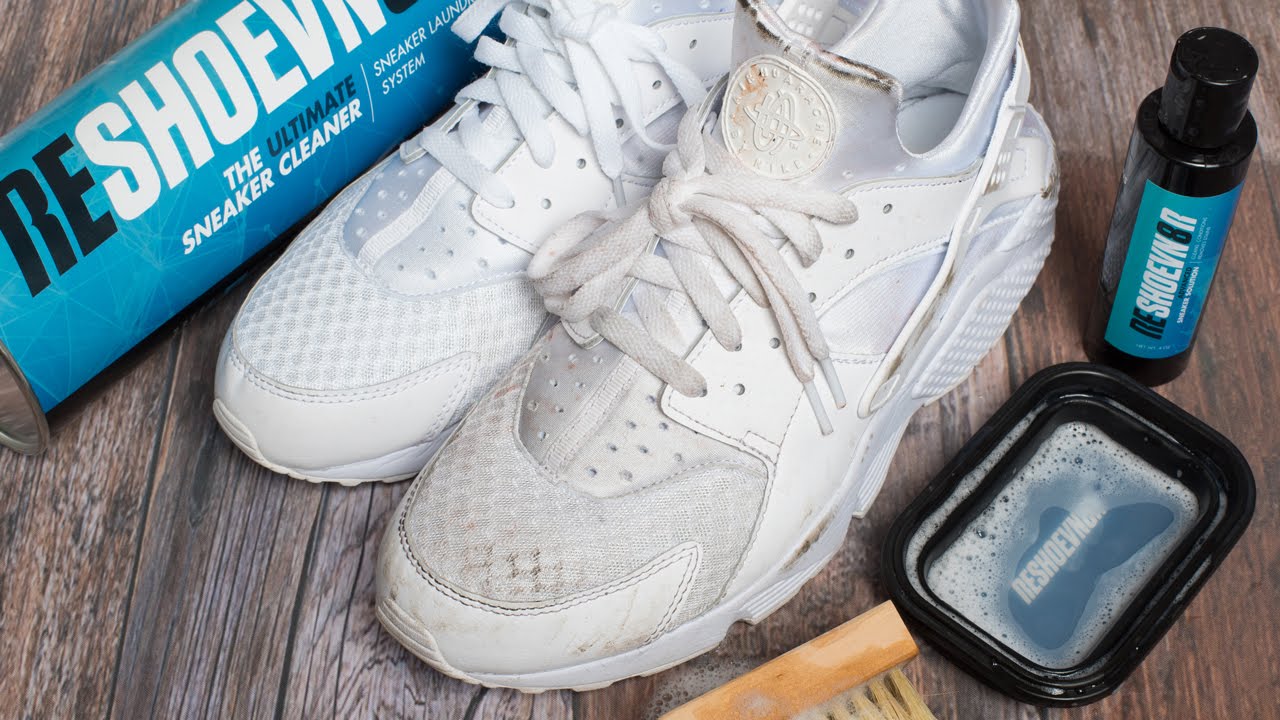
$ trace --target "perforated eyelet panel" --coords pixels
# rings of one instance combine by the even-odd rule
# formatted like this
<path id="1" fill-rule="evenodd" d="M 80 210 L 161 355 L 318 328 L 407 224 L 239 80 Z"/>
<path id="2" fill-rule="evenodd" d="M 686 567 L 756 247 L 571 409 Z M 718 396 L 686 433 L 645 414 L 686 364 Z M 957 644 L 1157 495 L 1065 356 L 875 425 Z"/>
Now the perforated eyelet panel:
<path id="1" fill-rule="evenodd" d="M 525 251 L 512 245 L 483 227 L 471 216 L 469 204 L 473 195 L 465 186 L 455 184 L 443 193 L 425 219 L 377 262 L 375 271 L 393 291 L 409 295 L 419 295 L 443 292 L 475 285 L 497 278 L 522 272 L 527 265 L 530 255 Z"/>
<path id="2" fill-rule="evenodd" d="M 524 403 L 520 413 L 519 428 L 522 443 L 534 458 L 545 464 L 555 464 L 554 455 L 567 451 L 565 446 L 573 441 L 570 433 L 591 400 L 599 394 L 606 381 L 616 370 L 622 354 L 609 343 L 600 343 L 590 349 L 580 348 L 565 332 L 561 326 L 551 330 L 551 338 L 542 342 L 534 351 L 533 366 L 524 394 Z"/>
<path id="3" fill-rule="evenodd" d="M 411 163 L 405 163 L 398 154 L 394 154 L 368 172 L 369 187 L 356 204 L 343 229 L 343 244 L 351 255 L 356 256 L 368 241 L 405 212 L 440 166 L 429 155 Z"/>

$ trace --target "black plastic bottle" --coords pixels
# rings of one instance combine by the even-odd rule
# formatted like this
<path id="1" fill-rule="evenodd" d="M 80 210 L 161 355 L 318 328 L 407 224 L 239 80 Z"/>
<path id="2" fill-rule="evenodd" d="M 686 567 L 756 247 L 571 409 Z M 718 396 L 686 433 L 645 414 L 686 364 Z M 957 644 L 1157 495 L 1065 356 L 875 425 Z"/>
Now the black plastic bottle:
<path id="1" fill-rule="evenodd" d="M 1085 339 L 1085 350 L 1093 361 L 1111 365 L 1152 386 L 1174 380 L 1186 367 L 1204 307 L 1257 140 L 1257 128 L 1247 103 L 1258 67 L 1257 52 L 1243 37 L 1221 28 L 1197 28 L 1177 40 L 1165 86 L 1149 95 L 1140 105 L 1109 233 L 1100 280 Z"/>

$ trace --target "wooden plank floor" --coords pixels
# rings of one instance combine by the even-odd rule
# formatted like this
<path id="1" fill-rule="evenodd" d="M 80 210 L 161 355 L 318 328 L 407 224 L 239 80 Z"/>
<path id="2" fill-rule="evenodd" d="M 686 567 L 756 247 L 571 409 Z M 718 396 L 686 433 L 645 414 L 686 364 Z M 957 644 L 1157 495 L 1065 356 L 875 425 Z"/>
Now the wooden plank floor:
<path id="1" fill-rule="evenodd" d="M 1259 501 L 1253 525 L 1229 559 L 1128 683 L 1114 697 L 1080 710 L 1042 710 L 1014 703 L 981 686 L 928 648 L 908 672 L 941 718 L 1280 718 L 1272 693 L 1280 684 L 1280 522 L 1272 483 L 1280 468 L 1274 401 L 1279 384 L 1280 212 L 1280 18 L 1274 0 L 1026 0 L 1024 37 L 1035 80 L 1034 99 L 1056 133 L 1064 179 L 1056 249 L 1005 338 L 963 386 L 916 417 L 895 460 L 886 490 L 869 518 L 856 523 L 837 559 L 784 608 L 758 627 L 736 627 L 717 651 L 690 665 L 592 693 L 527 695 L 478 689 L 433 673 L 380 631 L 371 608 L 375 543 L 406 485 L 332 489 L 289 480 L 252 465 L 218 432 L 210 413 L 214 352 L 245 290 L 210 303 L 153 345 L 127 375 L 95 397 L 58 435 L 51 453 L 35 460 L 0 451 L 0 717 L 359 717 L 639 719 L 652 698 L 782 652 L 885 599 L 875 558 L 895 515 L 1024 378 L 1049 364 L 1081 358 L 1080 327 L 1092 292 L 1117 178 L 1138 100 L 1161 81 L 1173 39 L 1194 24 L 1223 24 L 1249 35 L 1265 60 L 1253 105 L 1263 134 L 1197 352 L 1187 374 L 1161 391 L 1238 442 L 1258 477 Z M 0 128 L 9 129 L 179 4 L 179 0 L 0 0 Z"/>

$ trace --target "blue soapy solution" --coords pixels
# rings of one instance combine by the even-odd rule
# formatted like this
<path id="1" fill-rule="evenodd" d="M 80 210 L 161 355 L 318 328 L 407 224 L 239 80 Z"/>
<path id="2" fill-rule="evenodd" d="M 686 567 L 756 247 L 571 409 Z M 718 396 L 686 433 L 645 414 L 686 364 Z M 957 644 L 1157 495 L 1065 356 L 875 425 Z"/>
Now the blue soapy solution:
<path id="1" fill-rule="evenodd" d="M 1166 475 L 1089 423 L 1077 421 L 1058 426 L 995 496 L 932 561 L 925 575 L 930 590 L 944 603 L 1025 659 L 1053 670 L 1078 666 L 1103 639 L 1126 607 L 1194 524 L 1198 508 L 1196 496 L 1179 481 Z"/>

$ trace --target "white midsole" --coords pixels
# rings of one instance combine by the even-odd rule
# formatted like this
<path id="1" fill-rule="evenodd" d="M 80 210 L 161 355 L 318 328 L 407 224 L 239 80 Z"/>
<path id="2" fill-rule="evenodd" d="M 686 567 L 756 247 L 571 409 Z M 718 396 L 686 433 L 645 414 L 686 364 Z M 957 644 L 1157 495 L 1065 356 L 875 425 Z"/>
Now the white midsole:
<path id="1" fill-rule="evenodd" d="M 370 482 L 396 482 L 414 478 L 451 436 L 457 425 L 450 426 L 425 442 L 378 457 L 329 467 L 313 468 L 298 468 L 275 462 L 264 455 L 245 426 L 239 422 L 221 400 L 214 399 L 213 414 L 225 433 L 242 452 L 255 462 L 277 473 L 314 483 L 336 483 L 347 487 Z"/>

